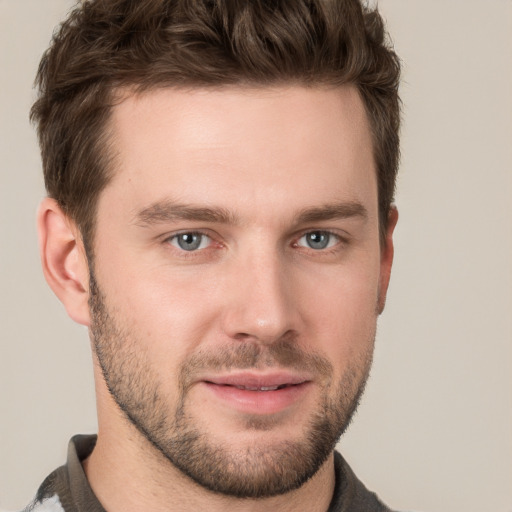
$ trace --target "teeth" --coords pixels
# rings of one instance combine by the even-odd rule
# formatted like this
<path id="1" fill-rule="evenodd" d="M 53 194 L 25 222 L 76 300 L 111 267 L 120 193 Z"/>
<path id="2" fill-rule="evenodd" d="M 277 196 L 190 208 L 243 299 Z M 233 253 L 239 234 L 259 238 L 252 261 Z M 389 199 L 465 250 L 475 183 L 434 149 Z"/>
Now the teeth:
<path id="1" fill-rule="evenodd" d="M 235 386 L 236 388 L 241 390 L 258 391 L 273 391 L 281 388 L 283 386 L 267 386 L 257 387 L 239 386 Z"/>

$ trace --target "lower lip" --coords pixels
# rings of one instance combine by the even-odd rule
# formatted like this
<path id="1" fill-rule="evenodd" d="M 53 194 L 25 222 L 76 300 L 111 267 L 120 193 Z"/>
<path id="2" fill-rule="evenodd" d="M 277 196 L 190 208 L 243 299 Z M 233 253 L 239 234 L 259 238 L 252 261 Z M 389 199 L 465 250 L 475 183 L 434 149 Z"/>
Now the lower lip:
<path id="1" fill-rule="evenodd" d="M 250 414 L 256 414 L 265 415 L 278 413 L 290 407 L 294 404 L 300 401 L 310 387 L 310 383 L 306 382 L 271 391 L 256 391 L 241 389 L 232 386 L 220 385 L 207 382 L 203 382 L 204 386 L 219 399 L 238 411 Z"/>

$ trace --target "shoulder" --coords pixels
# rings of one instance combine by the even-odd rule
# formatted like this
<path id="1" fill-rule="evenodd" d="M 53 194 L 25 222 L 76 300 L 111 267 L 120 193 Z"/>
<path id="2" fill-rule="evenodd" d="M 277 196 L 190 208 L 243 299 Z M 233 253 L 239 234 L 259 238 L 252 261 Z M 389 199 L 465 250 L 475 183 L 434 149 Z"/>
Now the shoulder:
<path id="1" fill-rule="evenodd" d="M 335 452 L 335 467 L 336 479 L 335 494 L 329 512 L 344 512 L 353 511 L 376 512 L 392 512 L 378 497 L 376 494 L 368 490 L 363 483 L 359 480 L 343 457 L 337 452 Z"/>
<path id="2" fill-rule="evenodd" d="M 46 498 L 41 501 L 36 499 L 24 509 L 20 512 L 65 512 L 63 507 L 58 496 L 54 495 L 53 497 Z M 8 512 L 8 511 L 1 509 L 0 508 L 0 512 Z"/>

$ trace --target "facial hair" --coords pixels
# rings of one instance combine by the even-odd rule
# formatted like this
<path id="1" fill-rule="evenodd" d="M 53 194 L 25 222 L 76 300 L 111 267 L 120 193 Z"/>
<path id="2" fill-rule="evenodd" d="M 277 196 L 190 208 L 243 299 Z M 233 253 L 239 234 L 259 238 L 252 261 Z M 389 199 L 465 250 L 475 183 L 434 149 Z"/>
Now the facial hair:
<path id="1" fill-rule="evenodd" d="M 330 362 L 320 354 L 307 352 L 300 348 L 294 338 L 286 337 L 264 346 L 253 342 L 240 342 L 213 352 L 201 351 L 190 355 L 182 362 L 177 381 L 178 399 L 173 407 L 158 381 L 158 376 L 143 348 L 144 344 L 125 327 L 122 318 L 116 317 L 107 307 L 106 301 L 91 271 L 90 290 L 91 333 L 94 349 L 107 387 L 115 402 L 127 418 L 150 443 L 173 465 L 199 485 L 213 492 L 239 498 L 262 498 L 280 495 L 299 488 L 315 474 L 333 451 L 338 440 L 348 426 L 362 396 L 371 365 L 373 349 L 373 337 L 368 344 L 369 348 L 357 361 L 353 360 L 337 383 L 333 381 L 333 368 Z M 314 409 L 310 412 L 300 438 L 276 442 L 254 442 L 239 448 L 215 438 L 199 420 L 200 412 L 190 407 L 187 398 L 197 375 L 206 372 L 212 373 L 249 368 L 255 369 L 274 368 L 306 371 L 315 376 L 315 381 L 322 383 L 322 394 Z M 260 440 L 262 432 L 271 431 L 275 426 L 276 418 L 256 415 L 246 415 L 244 429 L 257 433 Z"/>

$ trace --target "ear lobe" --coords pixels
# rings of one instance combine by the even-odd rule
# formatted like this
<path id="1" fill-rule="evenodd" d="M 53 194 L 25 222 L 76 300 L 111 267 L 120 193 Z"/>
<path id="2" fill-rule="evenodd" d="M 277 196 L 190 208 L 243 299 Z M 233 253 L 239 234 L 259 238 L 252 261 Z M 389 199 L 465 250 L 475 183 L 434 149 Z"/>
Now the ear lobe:
<path id="1" fill-rule="evenodd" d="M 50 198 L 44 198 L 38 210 L 37 220 L 40 248 L 40 253 L 44 276 L 49 285 L 66 309 L 69 316 L 78 323 L 88 326 L 90 321 L 88 302 L 89 292 L 89 273 L 88 264 L 82 240 L 78 229 L 74 223 L 62 210 L 56 201 Z"/>
<path id="2" fill-rule="evenodd" d="M 394 253 L 393 234 L 395 228 L 398 221 L 398 209 L 392 204 L 388 216 L 388 225 L 386 233 L 385 243 L 381 248 L 380 276 L 378 302 L 377 308 L 379 315 L 383 312 L 385 305 L 388 288 L 389 284 Z"/>

